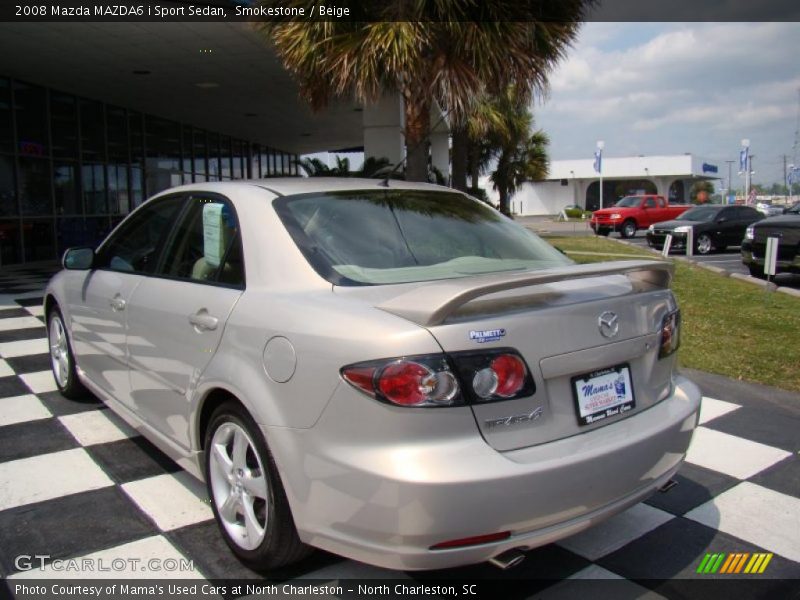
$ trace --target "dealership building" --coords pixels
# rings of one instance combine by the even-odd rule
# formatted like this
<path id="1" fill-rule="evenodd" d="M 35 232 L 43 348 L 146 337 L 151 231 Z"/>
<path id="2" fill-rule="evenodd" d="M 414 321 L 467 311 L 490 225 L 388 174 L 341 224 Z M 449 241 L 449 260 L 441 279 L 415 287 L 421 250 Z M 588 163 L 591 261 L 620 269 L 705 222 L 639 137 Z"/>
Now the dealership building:
<path id="1" fill-rule="evenodd" d="M 367 106 L 351 100 L 335 101 L 323 111 L 314 114 L 299 97 L 297 87 L 262 34 L 247 23 L 214 22 L 126 23 L 0 23 L 0 266 L 52 260 L 70 246 L 95 244 L 148 196 L 182 183 L 298 175 L 297 155 L 325 151 L 363 151 L 366 157 L 385 158 L 395 164 L 404 157 L 403 109 L 399 96 L 387 96 Z M 675 200 L 686 200 L 693 181 L 718 178 L 718 166 L 690 155 L 603 159 L 603 203 L 608 206 L 621 195 L 641 191 L 664 194 Z M 599 208 L 600 179 L 589 159 L 553 161 L 547 181 L 524 185 L 511 201 L 517 214 L 556 214 L 566 205 Z M 431 112 L 430 161 L 443 174 L 449 173 L 449 129 L 438 108 Z"/>
<path id="2" fill-rule="evenodd" d="M 611 206 L 620 198 L 626 195 L 648 193 L 661 195 L 669 198 L 671 202 L 689 203 L 691 186 L 696 182 L 720 179 L 719 165 L 688 153 L 681 155 L 664 156 L 602 157 L 602 207 Z M 600 174 L 594 169 L 594 158 L 551 161 L 547 180 L 522 185 L 512 199 L 512 209 L 517 215 L 555 215 L 568 206 L 578 206 L 587 210 L 600 209 Z"/>
<path id="3" fill-rule="evenodd" d="M 313 114 L 300 98 L 295 84 L 263 37 L 247 23 L 4 23 L 0 24 L 0 266 L 55 259 L 69 246 L 97 243 L 121 219 L 151 194 L 182 183 L 298 175 L 297 155 L 321 151 L 364 150 L 366 155 L 398 162 L 403 155 L 402 108 L 398 97 L 388 97 L 368 107 L 348 100 L 333 102 L 326 110 Z M 436 110 L 431 123 L 436 125 L 431 142 L 434 164 L 447 173 L 449 131 Z"/>

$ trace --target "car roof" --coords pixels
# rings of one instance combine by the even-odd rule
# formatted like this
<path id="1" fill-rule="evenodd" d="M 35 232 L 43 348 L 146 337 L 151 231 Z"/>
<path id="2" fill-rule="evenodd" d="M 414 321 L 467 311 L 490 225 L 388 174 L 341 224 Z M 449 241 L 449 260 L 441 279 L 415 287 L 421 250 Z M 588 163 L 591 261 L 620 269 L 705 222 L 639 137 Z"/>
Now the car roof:
<path id="1" fill-rule="evenodd" d="M 374 189 L 380 190 L 391 189 L 422 189 L 455 192 L 452 188 L 425 183 L 411 182 L 390 179 L 387 186 L 384 179 L 337 177 L 285 177 L 250 180 L 239 180 L 235 183 L 247 183 L 261 187 L 283 195 L 332 191 L 340 191 Z"/>

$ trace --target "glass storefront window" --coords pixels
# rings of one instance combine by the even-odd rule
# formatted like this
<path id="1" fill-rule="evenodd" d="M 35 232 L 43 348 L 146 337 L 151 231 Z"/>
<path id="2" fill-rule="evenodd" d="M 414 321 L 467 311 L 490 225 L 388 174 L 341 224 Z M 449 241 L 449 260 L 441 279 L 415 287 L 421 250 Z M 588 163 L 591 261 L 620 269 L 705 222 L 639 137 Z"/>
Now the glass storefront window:
<path id="1" fill-rule="evenodd" d="M 231 178 L 232 171 L 231 164 L 231 138 L 228 136 L 220 136 L 220 175 L 222 180 L 227 180 Z"/>
<path id="2" fill-rule="evenodd" d="M 130 209 L 132 210 L 139 206 L 144 200 L 144 178 L 143 169 L 138 165 L 132 165 L 130 169 L 130 193 L 131 205 Z"/>
<path id="3" fill-rule="evenodd" d="M 244 149 L 241 140 L 234 139 L 232 143 L 233 144 L 232 151 L 232 179 L 241 179 L 245 176 L 243 168 Z"/>
<path id="4" fill-rule="evenodd" d="M 51 172 L 50 161 L 46 159 L 21 157 L 19 161 L 19 185 L 21 210 L 23 215 L 53 215 L 53 209 L 51 198 Z"/>
<path id="5" fill-rule="evenodd" d="M 12 156 L 0 155 L 0 215 L 17 215 L 19 212 L 16 197 L 14 160 Z"/>
<path id="6" fill-rule="evenodd" d="M 219 144 L 220 138 L 219 134 L 208 132 L 207 136 L 208 144 L 208 181 L 218 181 L 220 178 L 220 164 L 219 159 L 220 153 Z"/>
<path id="7" fill-rule="evenodd" d="M 14 81 L 14 96 L 17 130 L 17 149 L 21 155 L 44 157 L 48 155 L 48 137 L 46 115 L 47 94 L 45 89 L 38 86 L 29 85 Z"/>
<path id="8" fill-rule="evenodd" d="M 194 129 L 193 136 L 193 158 L 194 156 L 193 165 L 194 167 L 193 171 L 195 175 L 195 181 L 205 181 L 207 175 L 206 154 L 207 149 L 206 144 L 206 132 L 198 129 Z"/>
<path id="9" fill-rule="evenodd" d="M 12 152 L 14 144 L 13 141 L 12 119 L 11 98 L 11 91 L 9 79 L 0 78 L 0 152 Z"/>
<path id="10" fill-rule="evenodd" d="M 57 158 L 78 158 L 78 136 L 77 103 L 74 96 L 51 92 L 50 101 L 51 129 L 53 156 Z"/>
<path id="11" fill-rule="evenodd" d="M 174 171 L 180 171 L 181 167 L 180 162 L 180 124 L 163 119 L 152 117 L 147 115 L 145 124 L 147 157 L 156 161 L 155 166 L 159 169 Z"/>
<path id="12" fill-rule="evenodd" d="M 108 143 L 108 156 L 110 161 L 122 162 L 127 163 L 129 159 L 129 149 L 128 122 L 127 111 L 123 108 L 108 106 L 106 110 L 106 114 Z"/>
<path id="13" fill-rule="evenodd" d="M 188 125 L 182 125 L 182 170 L 186 173 L 192 173 L 193 171 L 192 157 L 193 149 L 193 142 L 192 127 Z"/>
<path id="14" fill-rule="evenodd" d="M 21 250 L 20 223 L 18 219 L 4 219 L 0 221 L 0 267 L 5 265 L 18 263 L 22 261 Z"/>
<path id="15" fill-rule="evenodd" d="M 63 215 L 82 214 L 82 207 L 78 191 L 78 185 L 77 166 L 73 164 L 55 162 L 53 169 L 53 183 L 55 195 L 55 204 L 56 214 Z"/>
<path id="16" fill-rule="evenodd" d="M 128 214 L 130 210 L 130 198 L 128 180 L 128 164 L 108 164 L 108 201 L 111 214 L 122 215 Z"/>
<path id="17" fill-rule="evenodd" d="M 144 144 L 142 116 L 139 112 L 128 111 L 128 119 L 130 146 L 130 157 L 133 162 L 143 162 L 145 158 L 144 149 Z"/>
<path id="18" fill-rule="evenodd" d="M 102 161 L 106 159 L 105 144 L 105 127 L 104 106 L 99 102 L 83 99 L 79 100 L 82 157 L 86 161 Z"/>
<path id="19" fill-rule="evenodd" d="M 61 257 L 66 249 L 70 247 L 79 246 L 92 245 L 94 241 L 87 238 L 84 219 L 81 217 L 69 217 L 67 218 L 58 218 L 56 221 L 56 256 Z"/>
<path id="20" fill-rule="evenodd" d="M 55 247 L 54 220 L 51 218 L 33 219 L 23 220 L 22 227 L 24 238 L 24 257 L 26 262 L 52 260 L 55 256 Z"/>
<path id="21" fill-rule="evenodd" d="M 81 169 L 82 175 L 82 182 L 83 202 L 86 214 L 108 214 L 108 209 L 106 199 L 106 187 L 105 168 L 103 164 L 84 164 Z"/>

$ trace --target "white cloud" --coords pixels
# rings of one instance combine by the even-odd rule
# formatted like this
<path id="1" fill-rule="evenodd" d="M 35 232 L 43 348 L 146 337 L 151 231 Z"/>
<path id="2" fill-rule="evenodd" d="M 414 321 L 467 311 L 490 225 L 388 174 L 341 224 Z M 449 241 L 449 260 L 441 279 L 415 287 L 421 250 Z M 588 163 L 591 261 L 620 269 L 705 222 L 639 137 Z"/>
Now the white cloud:
<path id="1" fill-rule="evenodd" d="M 590 156 L 596 139 L 605 139 L 608 155 L 680 153 L 690 151 L 718 161 L 735 158 L 740 139 L 748 136 L 761 167 L 755 180 L 769 182 L 782 180 L 782 154 L 792 154 L 800 77 L 796 62 L 800 52 L 800 23 L 704 23 L 640 24 L 592 23 L 585 25 L 575 49 L 551 77 L 551 92 L 543 105 L 535 107 L 538 125 L 550 133 L 552 158 Z"/>

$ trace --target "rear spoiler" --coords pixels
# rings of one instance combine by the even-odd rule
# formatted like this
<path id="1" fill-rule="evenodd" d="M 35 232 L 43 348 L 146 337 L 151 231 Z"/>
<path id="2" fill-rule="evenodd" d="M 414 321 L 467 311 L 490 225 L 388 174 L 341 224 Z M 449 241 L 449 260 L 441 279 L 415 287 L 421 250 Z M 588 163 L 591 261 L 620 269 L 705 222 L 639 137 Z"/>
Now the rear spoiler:
<path id="1" fill-rule="evenodd" d="M 427 327 L 439 325 L 463 305 L 479 297 L 503 291 L 567 280 L 613 275 L 624 275 L 637 285 L 666 289 L 670 285 L 674 269 L 672 263 L 650 260 L 624 261 L 588 264 L 519 273 L 495 273 L 472 277 L 438 281 L 401 294 L 376 306 L 380 309 Z"/>

